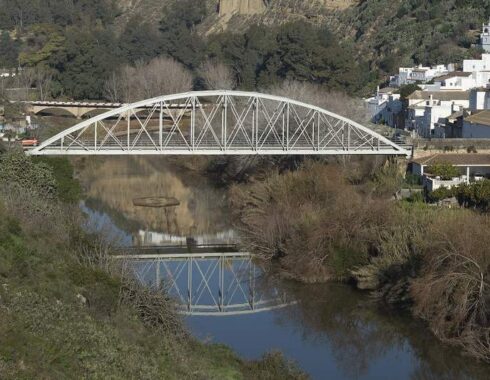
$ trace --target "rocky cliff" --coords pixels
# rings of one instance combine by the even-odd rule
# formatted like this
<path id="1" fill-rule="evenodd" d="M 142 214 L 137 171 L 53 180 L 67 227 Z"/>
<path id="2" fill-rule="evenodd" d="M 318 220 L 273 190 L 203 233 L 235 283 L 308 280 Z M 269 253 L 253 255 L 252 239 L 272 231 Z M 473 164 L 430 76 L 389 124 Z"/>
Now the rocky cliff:
<path id="1" fill-rule="evenodd" d="M 237 15 L 250 15 L 264 13 L 269 8 L 274 8 L 274 7 L 295 9 L 296 8 L 320 7 L 329 10 L 342 10 L 359 3 L 359 0 L 219 0 L 219 12 L 220 16 Z"/>
<path id="2" fill-rule="evenodd" d="M 225 16 L 235 14 L 245 15 L 249 15 L 261 13 L 266 10 L 266 3 L 262 0 L 220 0 L 219 5 L 219 12 L 220 16 Z"/>

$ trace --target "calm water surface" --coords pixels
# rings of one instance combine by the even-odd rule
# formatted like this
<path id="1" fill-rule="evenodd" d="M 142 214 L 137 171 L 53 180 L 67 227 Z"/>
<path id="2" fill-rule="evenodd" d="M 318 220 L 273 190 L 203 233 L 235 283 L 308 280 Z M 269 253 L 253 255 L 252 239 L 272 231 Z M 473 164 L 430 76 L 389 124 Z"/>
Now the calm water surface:
<path id="1" fill-rule="evenodd" d="M 194 335 L 205 342 L 223 343 L 231 347 L 244 358 L 255 359 L 271 351 L 281 351 L 289 359 L 294 361 L 314 379 L 490 379 L 490 367 L 460 355 L 457 349 L 448 348 L 440 344 L 423 325 L 404 314 L 381 308 L 370 301 L 369 295 L 338 284 L 311 286 L 272 281 L 265 281 L 256 285 L 286 293 L 289 301 L 295 300 L 294 304 L 277 310 L 234 316 L 189 316 L 184 319 Z M 194 177 L 169 163 L 169 159 L 119 157 L 84 161 L 79 164 L 80 177 L 85 187 L 86 198 L 81 206 L 87 213 L 92 227 L 103 231 L 126 246 L 184 245 L 190 236 L 199 244 L 237 243 L 238 237 L 233 228 L 223 192 L 214 188 L 202 178 Z M 131 200 L 147 196 L 159 196 L 176 197 L 181 205 L 170 209 L 136 208 Z"/>

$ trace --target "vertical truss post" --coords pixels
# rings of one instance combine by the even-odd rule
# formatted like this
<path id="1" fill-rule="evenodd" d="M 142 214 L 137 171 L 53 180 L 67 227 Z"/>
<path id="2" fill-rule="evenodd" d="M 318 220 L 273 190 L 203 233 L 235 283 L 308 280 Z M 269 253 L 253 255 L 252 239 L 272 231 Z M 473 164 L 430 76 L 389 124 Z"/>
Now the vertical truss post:
<path id="1" fill-rule="evenodd" d="M 285 142 L 286 124 L 286 111 L 285 113 L 286 107 L 283 107 L 282 112 L 282 134 L 281 138 L 283 150 L 285 149 Z"/>
<path id="2" fill-rule="evenodd" d="M 255 133 L 255 151 L 257 152 L 259 148 L 259 107 L 260 109 L 259 101 L 257 97 L 255 97 L 255 107 L 254 105 L 255 113 L 254 127 Z"/>
<path id="3" fill-rule="evenodd" d="M 131 118 L 131 111 L 127 111 L 127 144 L 128 152 L 131 148 L 130 136 Z"/>
<path id="4" fill-rule="evenodd" d="M 156 265 L 156 269 L 155 273 L 156 277 L 155 286 L 158 291 L 160 288 L 160 277 L 161 279 L 160 272 L 160 261 L 158 260 L 155 261 Z"/>
<path id="5" fill-rule="evenodd" d="M 224 94 L 224 101 L 222 113 L 222 146 L 223 151 L 227 152 L 227 116 L 228 100 L 228 96 Z"/>
<path id="6" fill-rule="evenodd" d="M 289 145 L 290 141 L 289 137 L 290 123 L 290 104 L 288 101 L 287 105 L 286 126 L 286 151 L 289 151 Z"/>
<path id="7" fill-rule="evenodd" d="M 225 277 L 224 270 L 225 263 L 224 261 L 224 257 L 220 257 L 219 260 L 219 308 L 222 313 L 224 311 L 224 307 L 225 299 L 224 301 L 225 294 L 224 275 Z"/>
<path id="8" fill-rule="evenodd" d="M 350 125 L 347 125 L 347 150 L 350 151 L 351 143 L 351 129 Z M 345 122 L 344 125 L 345 127 Z"/>
<path id="9" fill-rule="evenodd" d="M 196 114 L 196 98 L 192 97 L 191 103 L 192 101 L 191 121 L 190 134 L 190 138 L 191 150 L 194 151 L 195 149 L 195 134 Z"/>
<path id="10" fill-rule="evenodd" d="M 321 138 L 320 133 L 321 135 L 321 130 L 320 126 L 321 122 L 321 116 L 319 112 L 317 112 L 317 145 L 316 147 L 317 151 L 320 151 L 320 146 Z"/>
<path id="11" fill-rule="evenodd" d="M 160 102 L 159 122 L 159 146 L 162 151 L 163 149 L 163 102 Z"/>
<path id="12" fill-rule="evenodd" d="M 94 150 L 97 151 L 97 137 L 98 139 L 97 132 L 98 123 L 96 120 L 94 130 Z"/>
<path id="13" fill-rule="evenodd" d="M 187 308 L 188 306 L 188 311 L 191 312 L 192 310 L 192 285 L 193 287 L 192 280 L 193 263 L 193 259 L 192 257 L 188 259 L 188 303 Z"/>

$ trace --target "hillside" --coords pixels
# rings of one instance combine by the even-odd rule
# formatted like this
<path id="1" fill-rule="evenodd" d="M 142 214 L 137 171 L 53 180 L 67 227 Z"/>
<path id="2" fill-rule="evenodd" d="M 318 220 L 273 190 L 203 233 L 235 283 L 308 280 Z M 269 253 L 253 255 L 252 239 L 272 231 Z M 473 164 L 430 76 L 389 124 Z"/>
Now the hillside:
<path id="1" fill-rule="evenodd" d="M 250 25 L 259 24 L 271 26 L 294 20 L 299 20 L 322 25 L 326 24 L 335 32 L 339 40 L 354 46 L 360 57 L 370 62 L 372 68 L 379 69 L 384 73 L 392 73 L 400 64 L 432 64 L 444 62 L 457 62 L 465 58 L 477 55 L 478 51 L 470 47 L 477 42 L 482 22 L 486 21 L 490 13 L 490 0 L 456 0 L 442 1 L 418 0 L 414 1 L 392 0 L 300 0 L 207 0 L 207 14 L 203 19 L 198 28 L 201 33 L 208 35 L 229 31 L 246 31 Z M 163 12 L 164 6 L 170 1 L 142 0 L 127 0 L 122 2 L 123 15 L 145 10 L 146 14 L 155 15 L 157 7 Z"/>
<path id="2" fill-rule="evenodd" d="M 122 71 L 160 56 L 171 57 L 189 71 L 195 88 L 203 88 L 200 68 L 208 61 L 222 64 L 232 70 L 233 82 L 241 89 L 264 89 L 285 80 L 314 82 L 331 90 L 342 90 L 352 95 L 366 95 L 401 65 L 459 62 L 465 58 L 479 55 L 482 51 L 471 46 L 477 43 L 482 23 L 490 14 L 490 0 L 364 0 L 206 0 L 124 0 L 117 3 L 107 0 L 77 0 L 64 7 L 64 0 L 52 0 L 47 5 L 41 0 L 19 3 L 8 0 L 0 0 L 0 30 L 4 31 L 0 40 L 0 67 L 14 69 L 20 65 L 33 72 L 11 86 L 28 88 L 43 88 L 43 97 L 63 97 L 79 99 L 107 99 L 107 82 Z"/>

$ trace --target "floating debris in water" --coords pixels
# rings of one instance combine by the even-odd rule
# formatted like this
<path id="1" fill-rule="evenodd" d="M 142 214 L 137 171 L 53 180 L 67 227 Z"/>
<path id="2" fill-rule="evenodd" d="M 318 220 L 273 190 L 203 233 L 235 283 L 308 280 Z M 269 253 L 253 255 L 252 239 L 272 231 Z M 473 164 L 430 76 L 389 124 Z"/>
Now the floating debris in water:
<path id="1" fill-rule="evenodd" d="M 163 208 L 179 206 L 181 202 L 177 199 L 172 197 L 147 197 L 143 198 L 139 198 L 133 199 L 133 205 L 136 206 L 142 207 Z"/>

